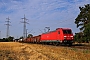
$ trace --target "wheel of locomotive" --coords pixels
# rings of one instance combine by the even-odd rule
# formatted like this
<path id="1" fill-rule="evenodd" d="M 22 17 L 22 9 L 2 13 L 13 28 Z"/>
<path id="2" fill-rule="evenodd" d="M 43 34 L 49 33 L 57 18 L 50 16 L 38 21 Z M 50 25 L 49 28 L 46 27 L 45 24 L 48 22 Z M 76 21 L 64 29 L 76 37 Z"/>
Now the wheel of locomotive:
<path id="1" fill-rule="evenodd" d="M 54 47 L 55 46 L 58 46 L 59 44 L 59 42 L 53 42 Z"/>
<path id="2" fill-rule="evenodd" d="M 69 46 L 72 46 L 72 43 L 69 43 Z"/>
<path id="3" fill-rule="evenodd" d="M 44 45 L 47 43 L 45 42 L 39 42 Z"/>

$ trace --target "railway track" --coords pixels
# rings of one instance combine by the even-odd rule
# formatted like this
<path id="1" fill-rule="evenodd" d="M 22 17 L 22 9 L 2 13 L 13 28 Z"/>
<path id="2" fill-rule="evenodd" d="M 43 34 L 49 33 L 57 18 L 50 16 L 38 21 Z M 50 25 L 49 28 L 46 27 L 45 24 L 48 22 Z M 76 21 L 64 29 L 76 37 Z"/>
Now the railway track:
<path id="1" fill-rule="evenodd" d="M 71 48 L 75 48 L 82 49 L 90 50 L 90 45 L 88 44 L 89 45 L 85 44 L 75 44 L 71 46 Z"/>
<path id="2" fill-rule="evenodd" d="M 90 43 L 86 44 L 73 44 L 72 46 L 66 45 L 59 45 L 56 47 L 68 47 L 72 48 L 83 49 L 90 50 Z M 57 46 L 51 45 L 44 44 L 44 45 L 48 46 L 52 46 L 55 47 Z M 42 44 L 41 43 L 41 45 L 42 45 Z"/>
<path id="3" fill-rule="evenodd" d="M 67 45 L 63 45 L 61 44 L 57 46 L 57 47 L 68 47 L 72 48 L 83 49 L 90 50 L 90 43 L 86 43 L 84 44 L 72 44 L 72 46 Z M 51 46 L 56 47 L 56 46 L 55 46 L 51 44 L 38 44 L 40 45 Z"/>

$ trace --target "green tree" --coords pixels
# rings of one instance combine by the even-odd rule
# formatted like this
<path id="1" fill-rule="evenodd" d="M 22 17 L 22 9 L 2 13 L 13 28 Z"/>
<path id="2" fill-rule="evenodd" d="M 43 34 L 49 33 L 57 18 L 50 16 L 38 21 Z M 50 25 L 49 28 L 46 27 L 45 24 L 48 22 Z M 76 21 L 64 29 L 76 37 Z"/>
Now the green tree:
<path id="1" fill-rule="evenodd" d="M 79 7 L 80 11 L 80 12 L 76 19 L 75 20 L 75 24 L 78 26 L 76 27 L 80 29 L 80 32 L 81 30 L 84 36 L 83 38 L 87 40 L 89 40 L 90 38 L 89 39 L 90 35 L 90 4 L 86 4 L 88 5 L 84 5 L 84 7 Z"/>
<path id="2" fill-rule="evenodd" d="M 75 20 L 75 24 L 77 24 L 77 28 L 80 27 L 80 30 L 84 30 L 86 26 L 86 24 L 90 22 L 90 4 L 86 4 L 88 5 L 85 5 L 85 7 L 79 7 L 80 11 L 80 14 L 78 16 Z"/>
<path id="3" fill-rule="evenodd" d="M 84 36 L 87 38 L 84 38 L 88 41 L 90 41 L 90 21 L 88 24 L 87 23 L 84 31 Z"/>
<path id="4" fill-rule="evenodd" d="M 80 33 L 75 33 L 74 39 L 75 41 L 80 43 L 83 42 L 84 42 L 83 36 L 84 38 L 84 36 L 82 32 L 78 32 Z"/>
<path id="5" fill-rule="evenodd" d="M 18 39 L 23 39 L 25 37 L 22 36 Z"/>
<path id="6" fill-rule="evenodd" d="M 6 38 L 6 40 L 10 41 L 8 42 L 13 41 L 14 37 L 8 36 L 10 37 Z"/>

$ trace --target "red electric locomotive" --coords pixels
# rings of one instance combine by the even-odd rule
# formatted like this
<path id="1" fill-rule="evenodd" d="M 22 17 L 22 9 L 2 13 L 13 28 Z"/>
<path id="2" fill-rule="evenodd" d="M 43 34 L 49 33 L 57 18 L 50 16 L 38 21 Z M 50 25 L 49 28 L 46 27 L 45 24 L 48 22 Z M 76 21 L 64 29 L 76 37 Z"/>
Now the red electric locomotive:
<path id="1" fill-rule="evenodd" d="M 56 45 L 62 43 L 68 44 L 72 45 L 73 39 L 73 34 L 71 29 L 69 28 L 58 28 L 54 31 L 53 31 L 41 34 L 41 37 L 40 42 L 44 42 L 56 44 Z"/>

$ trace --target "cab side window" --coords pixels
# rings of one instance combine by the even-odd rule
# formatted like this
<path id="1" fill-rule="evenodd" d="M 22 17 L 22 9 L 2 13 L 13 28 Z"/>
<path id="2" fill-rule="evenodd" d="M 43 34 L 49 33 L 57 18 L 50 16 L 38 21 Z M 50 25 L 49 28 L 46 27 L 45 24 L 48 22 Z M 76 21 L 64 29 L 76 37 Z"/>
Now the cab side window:
<path id="1" fill-rule="evenodd" d="M 58 31 L 58 34 L 60 34 L 60 31 Z"/>

